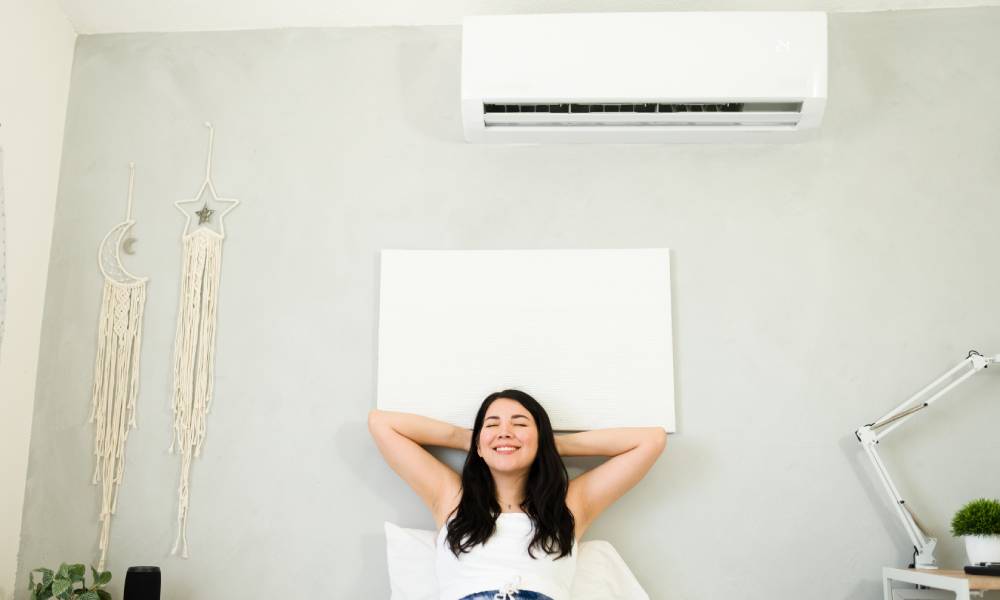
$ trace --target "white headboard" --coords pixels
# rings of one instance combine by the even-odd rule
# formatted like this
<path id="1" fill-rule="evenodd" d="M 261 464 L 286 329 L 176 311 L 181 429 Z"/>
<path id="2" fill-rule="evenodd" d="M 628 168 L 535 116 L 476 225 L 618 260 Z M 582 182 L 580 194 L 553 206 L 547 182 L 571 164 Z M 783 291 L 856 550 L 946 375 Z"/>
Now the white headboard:
<path id="1" fill-rule="evenodd" d="M 675 431 L 670 284 L 670 255 L 668 249 L 604 249 L 600 250 L 512 250 L 492 251 L 382 250 L 378 372 L 378 408 L 385 410 L 414 412 L 470 428 L 480 402 L 490 393 L 512 387 L 529 393 L 545 407 L 557 431 L 584 430 L 610 427 L 659 425 Z"/>

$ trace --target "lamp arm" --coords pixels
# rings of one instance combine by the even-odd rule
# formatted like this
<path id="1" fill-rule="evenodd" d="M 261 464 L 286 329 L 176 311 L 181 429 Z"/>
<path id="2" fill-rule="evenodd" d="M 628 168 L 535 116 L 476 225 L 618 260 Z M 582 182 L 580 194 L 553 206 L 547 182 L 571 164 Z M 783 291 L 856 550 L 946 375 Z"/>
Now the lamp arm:
<path id="1" fill-rule="evenodd" d="M 893 482 L 877 450 L 877 445 L 880 440 L 897 428 L 904 422 L 946 394 L 976 373 L 992 364 L 1000 363 L 1000 355 L 984 356 L 973 350 L 964 360 L 875 422 L 863 426 L 856 430 L 855 434 L 873 465 L 885 491 L 892 501 L 894 509 L 915 549 L 915 567 L 920 568 L 937 568 L 933 553 L 938 541 L 923 531 Z M 960 377 L 951 379 L 964 370 Z"/>
<path id="2" fill-rule="evenodd" d="M 918 568 L 936 568 L 936 561 L 933 555 L 937 540 L 929 535 L 919 526 L 913 513 L 907 506 L 905 501 L 899 493 L 877 451 L 877 442 L 864 446 L 865 452 L 874 466 L 879 479 L 887 495 L 891 498 L 893 508 L 913 546 L 916 554 L 915 563 Z"/>

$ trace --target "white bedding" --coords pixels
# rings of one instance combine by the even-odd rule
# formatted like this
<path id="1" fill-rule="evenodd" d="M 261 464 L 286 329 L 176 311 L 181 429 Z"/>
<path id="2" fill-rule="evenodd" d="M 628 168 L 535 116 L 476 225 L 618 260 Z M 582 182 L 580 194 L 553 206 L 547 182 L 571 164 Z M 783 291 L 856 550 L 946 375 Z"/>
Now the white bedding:
<path id="1" fill-rule="evenodd" d="M 404 528 L 385 521 L 388 567 L 392 600 L 438 600 L 434 556 L 435 531 Z M 649 596 L 644 591 L 628 567 L 610 543 L 600 540 L 580 542 L 576 574 L 572 588 L 570 600 L 649 600 Z"/>

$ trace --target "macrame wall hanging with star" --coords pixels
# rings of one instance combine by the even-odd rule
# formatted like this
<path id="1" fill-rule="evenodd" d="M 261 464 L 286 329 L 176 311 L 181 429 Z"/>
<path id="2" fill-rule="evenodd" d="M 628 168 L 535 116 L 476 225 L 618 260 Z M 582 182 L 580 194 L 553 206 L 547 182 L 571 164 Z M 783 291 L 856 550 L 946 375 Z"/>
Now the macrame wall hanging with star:
<path id="1" fill-rule="evenodd" d="M 98 264 L 104 279 L 95 364 L 90 421 L 96 423 L 94 453 L 96 458 L 92 484 L 101 484 L 99 551 L 98 570 L 103 571 L 108 550 L 111 516 L 116 512 L 118 493 L 124 471 L 125 445 L 129 429 L 136 426 L 135 415 L 142 328 L 147 278 L 133 276 L 122 264 L 120 253 L 123 248 L 127 253 L 135 238 L 127 237 L 135 222 L 132 218 L 134 164 L 130 163 L 127 218 L 113 227 L 102 240 L 98 252 Z"/>
<path id="2" fill-rule="evenodd" d="M 211 178 L 214 129 L 210 123 L 205 123 L 209 130 L 208 152 L 204 182 L 193 199 L 177 201 L 174 205 L 187 217 L 183 234 L 183 262 L 174 350 L 172 404 L 174 419 L 171 452 L 178 451 L 181 459 L 177 523 L 178 531 L 172 553 L 188 558 L 186 533 L 192 460 L 199 456 L 206 431 L 206 419 L 213 398 L 216 315 L 223 241 L 225 237 L 224 217 L 239 204 L 239 200 L 219 197 Z"/>

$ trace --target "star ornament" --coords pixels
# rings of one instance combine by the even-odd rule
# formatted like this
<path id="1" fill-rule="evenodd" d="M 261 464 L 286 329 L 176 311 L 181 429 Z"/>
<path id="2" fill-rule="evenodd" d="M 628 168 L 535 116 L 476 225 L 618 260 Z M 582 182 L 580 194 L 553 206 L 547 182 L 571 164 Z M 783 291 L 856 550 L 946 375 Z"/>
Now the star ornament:
<path id="1" fill-rule="evenodd" d="M 216 211 L 207 208 L 207 202 L 203 208 L 195 213 L 199 218 L 198 224 L 200 225 L 208 222 L 211 216 Z"/>
<path id="2" fill-rule="evenodd" d="M 185 237 L 198 230 L 204 229 L 212 232 L 221 237 L 225 237 L 224 220 L 225 216 L 241 202 L 237 199 L 223 198 L 218 195 L 210 179 L 206 179 L 198 193 L 193 199 L 181 200 L 174 203 L 177 208 L 187 219 L 183 235 Z M 213 229 L 211 219 L 218 212 L 218 230 Z M 198 219 L 193 231 L 192 229 L 192 219 Z M 219 208 L 217 209 L 208 208 L 210 204 Z M 200 205 L 201 210 L 193 210 Z M 206 196 L 206 191 L 211 199 Z"/>

